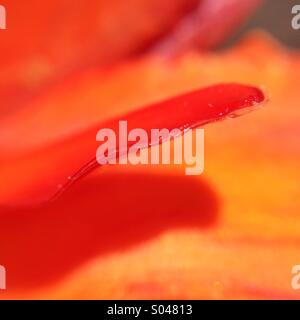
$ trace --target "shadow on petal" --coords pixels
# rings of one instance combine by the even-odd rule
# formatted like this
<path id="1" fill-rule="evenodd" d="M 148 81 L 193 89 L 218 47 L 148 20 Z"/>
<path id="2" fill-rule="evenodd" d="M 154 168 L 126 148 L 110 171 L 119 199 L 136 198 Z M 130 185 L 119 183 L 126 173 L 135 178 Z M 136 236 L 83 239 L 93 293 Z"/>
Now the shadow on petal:
<path id="1" fill-rule="evenodd" d="M 54 202 L 40 208 L 32 209 L 0 209 L 1 218 L 0 233 L 0 262 L 7 267 L 9 278 L 9 289 L 27 289 L 52 284 L 93 257 L 127 249 L 146 241 L 170 229 L 189 228 L 206 228 L 212 226 L 216 221 L 219 206 L 217 197 L 209 185 L 201 179 L 190 176 L 171 176 L 130 173 L 118 174 L 106 174 L 95 177 L 90 176 L 80 181 Z"/>

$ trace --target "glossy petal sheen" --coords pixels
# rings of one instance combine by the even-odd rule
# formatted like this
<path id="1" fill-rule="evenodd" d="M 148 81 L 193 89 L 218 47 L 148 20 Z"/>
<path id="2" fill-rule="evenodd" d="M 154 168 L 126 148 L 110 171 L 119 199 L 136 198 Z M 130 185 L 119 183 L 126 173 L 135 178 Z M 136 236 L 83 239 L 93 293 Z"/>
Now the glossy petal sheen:
<path id="1" fill-rule="evenodd" d="M 97 167 L 95 156 L 97 148 L 96 137 L 98 130 L 105 128 L 113 129 L 117 133 L 119 118 L 104 123 L 100 123 L 85 132 L 74 135 L 70 138 L 56 143 L 48 147 L 27 154 L 15 155 L 12 160 L 7 159 L 3 161 L 0 171 L 2 178 L 7 182 L 0 188 L 2 203 L 4 205 L 38 204 L 52 198 L 60 189 L 64 189 L 68 182 L 76 180 L 92 168 Z M 215 86 L 185 94 L 138 110 L 123 116 L 119 119 L 128 121 L 128 130 L 136 128 L 143 128 L 151 137 L 151 129 L 161 129 L 166 128 L 170 130 L 177 128 L 181 130 L 191 129 L 204 124 L 240 114 L 246 109 L 253 107 L 264 101 L 264 94 L 258 89 L 241 85 L 229 84 Z M 158 144 L 160 141 L 152 141 L 152 144 Z"/>

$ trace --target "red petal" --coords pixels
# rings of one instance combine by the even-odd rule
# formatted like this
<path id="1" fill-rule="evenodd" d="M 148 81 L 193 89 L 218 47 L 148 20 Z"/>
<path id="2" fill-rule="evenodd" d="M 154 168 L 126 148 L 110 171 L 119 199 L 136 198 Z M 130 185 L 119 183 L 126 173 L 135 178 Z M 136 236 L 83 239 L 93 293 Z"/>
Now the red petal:
<path id="1" fill-rule="evenodd" d="M 38 151 L 31 153 L 25 157 L 8 163 L 4 163 L 1 167 L 1 177 L 6 182 L 0 191 L 1 198 L 4 204 L 11 204 L 18 205 L 39 203 L 48 200 L 71 181 L 76 180 L 96 165 L 95 154 L 98 146 L 95 137 L 99 129 L 106 128 L 118 129 L 118 118 L 105 123 L 101 123 L 85 132 Z M 233 116 L 264 101 L 264 94 L 257 88 L 235 84 L 225 84 L 202 89 L 151 105 L 121 118 L 127 120 L 129 128 L 143 128 L 149 133 L 152 128 L 166 128 L 170 130 L 176 128 L 193 128 L 214 121 L 220 120 L 228 116 Z M 33 182 L 31 177 L 35 177 Z"/>

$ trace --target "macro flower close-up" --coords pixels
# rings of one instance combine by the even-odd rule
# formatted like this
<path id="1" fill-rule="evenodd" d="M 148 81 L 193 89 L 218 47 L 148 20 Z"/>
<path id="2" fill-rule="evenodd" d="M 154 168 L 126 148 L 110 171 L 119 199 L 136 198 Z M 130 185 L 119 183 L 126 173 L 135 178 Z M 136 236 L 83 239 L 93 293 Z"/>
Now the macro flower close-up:
<path id="1" fill-rule="evenodd" d="M 297 30 L 297 10 L 293 12 L 295 1 L 231 0 L 109 0 L 74 1 L 68 0 L 1 0 L 0 6 L 0 128 L 0 299 L 101 299 L 105 300 L 300 299 L 300 142 L 299 74 L 300 66 L 300 16 Z M 180 132 L 171 137 L 158 137 L 152 132 L 164 128 Z M 162 161 L 153 162 L 154 156 L 163 154 L 163 149 L 171 154 Z M 128 142 L 119 138 L 125 121 Z M 281 17 L 281 26 L 274 20 L 277 13 Z M 116 143 L 102 152 L 111 140 Z M 110 133 L 103 140 L 104 128 Z"/>

